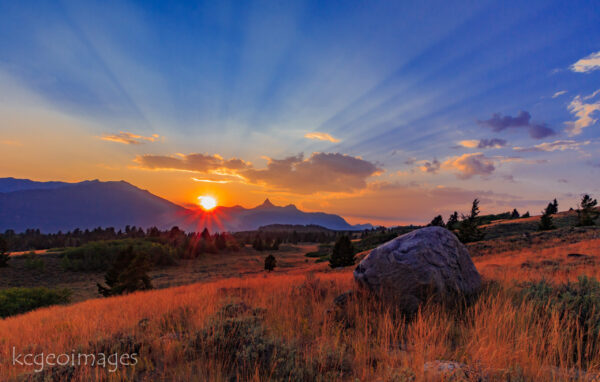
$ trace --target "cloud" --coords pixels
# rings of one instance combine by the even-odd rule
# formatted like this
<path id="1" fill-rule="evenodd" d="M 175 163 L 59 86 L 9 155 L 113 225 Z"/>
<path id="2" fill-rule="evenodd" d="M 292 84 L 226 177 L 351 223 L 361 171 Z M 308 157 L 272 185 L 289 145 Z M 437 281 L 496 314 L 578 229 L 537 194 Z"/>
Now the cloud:
<path id="1" fill-rule="evenodd" d="M 563 178 L 561 178 L 557 180 L 559 181 L 557 182 L 562 183 L 566 183 L 564 184 L 568 183 L 568 180 Z"/>
<path id="2" fill-rule="evenodd" d="M 232 181 L 226 180 L 220 180 L 206 179 L 196 178 L 192 178 L 193 181 L 197 182 L 206 183 L 210 183 L 225 184 L 229 183 Z"/>
<path id="3" fill-rule="evenodd" d="M 557 140 L 553 142 L 546 142 L 536 145 L 532 147 L 514 147 L 513 150 L 520 152 L 551 152 L 556 151 L 575 150 L 579 150 L 580 147 L 592 143 L 589 141 L 579 142 L 572 140 Z"/>
<path id="4" fill-rule="evenodd" d="M 587 73 L 596 70 L 600 69 L 600 50 L 599 52 L 593 53 L 579 60 L 573 64 L 570 68 L 573 72 L 583 73 Z"/>
<path id="5" fill-rule="evenodd" d="M 235 180 L 293 193 L 306 194 L 318 192 L 352 192 L 366 187 L 366 179 L 371 176 L 379 174 L 382 170 L 372 163 L 361 158 L 338 153 L 314 153 L 307 159 L 301 154 L 281 159 L 268 158 L 267 167 L 260 169 L 254 168 L 251 163 L 238 158 L 225 159 L 218 155 L 210 155 L 198 153 L 185 155 L 181 154 L 173 156 L 149 155 L 138 156 L 135 161 L 141 168 L 153 170 L 171 170 L 190 171 L 213 176 L 198 178 L 193 179 L 199 182 L 219 182 Z"/>
<path id="6" fill-rule="evenodd" d="M 302 154 L 279 160 L 271 158 L 265 169 L 248 169 L 239 173 L 251 183 L 260 184 L 278 189 L 304 194 L 316 192 L 348 192 L 365 188 L 367 177 L 379 174 L 382 170 L 372 163 L 360 158 L 338 153 L 314 153 L 305 160 Z"/>
<path id="7" fill-rule="evenodd" d="M 567 91 L 565 90 L 561 90 L 563 91 L 558 91 L 553 94 L 552 98 L 554 99 L 558 97 L 567 93 Z"/>
<path id="8" fill-rule="evenodd" d="M 575 116 L 575 120 L 566 122 L 566 131 L 571 136 L 578 135 L 582 132 L 584 128 L 591 126 L 597 122 L 597 113 L 600 113 L 600 98 L 593 100 L 595 98 L 600 94 L 600 89 L 587 96 L 582 97 L 580 94 L 574 97 L 567 109 Z"/>
<path id="9" fill-rule="evenodd" d="M 423 172 L 436 174 L 439 171 L 441 164 L 437 159 L 432 160 L 431 162 L 427 161 L 422 161 L 418 163 L 422 164 L 418 168 Z"/>
<path id="10" fill-rule="evenodd" d="M 460 156 L 451 157 L 442 163 L 442 168 L 456 171 L 456 175 L 461 179 L 468 179 L 475 175 L 485 176 L 492 174 L 495 169 L 494 160 L 483 155 L 483 153 L 466 153 Z"/>
<path id="11" fill-rule="evenodd" d="M 503 147 L 507 144 L 506 140 L 495 138 L 490 139 L 472 140 L 464 140 L 459 142 L 459 146 L 470 148 L 477 148 L 481 149 L 488 148 L 499 148 Z"/>
<path id="12" fill-rule="evenodd" d="M 155 170 L 173 170 L 188 171 L 204 173 L 228 174 L 233 171 L 238 171 L 249 167 L 251 164 L 240 159 L 234 158 L 226 160 L 217 154 L 211 155 L 198 153 L 188 154 L 178 154 L 174 156 L 148 155 L 143 155 L 136 157 L 135 161 L 141 168 Z"/>
<path id="13" fill-rule="evenodd" d="M 404 164 L 408 165 L 412 165 L 416 163 L 417 159 L 418 158 L 412 157 L 408 158 L 408 159 L 404 161 Z"/>
<path id="14" fill-rule="evenodd" d="M 530 137 L 537 139 L 541 139 L 556 134 L 554 130 L 550 128 L 544 123 L 535 123 L 531 122 L 531 116 L 529 112 L 525 111 L 520 111 L 516 117 L 508 116 L 503 116 L 499 113 L 494 113 L 490 119 L 486 120 L 478 120 L 477 124 L 491 128 L 495 132 L 499 132 L 511 128 L 523 128 L 528 130 Z"/>
<path id="15" fill-rule="evenodd" d="M 122 131 L 117 134 L 105 134 L 99 138 L 103 140 L 125 144 L 134 145 L 142 144 L 146 142 L 153 142 L 157 141 L 161 138 L 158 134 L 154 134 L 151 136 L 143 136 L 127 132 Z"/>
<path id="16" fill-rule="evenodd" d="M 306 133 L 304 136 L 305 138 L 324 141 L 328 141 L 334 143 L 340 142 L 340 140 L 333 137 L 330 134 L 321 132 L 313 132 L 309 133 Z"/>

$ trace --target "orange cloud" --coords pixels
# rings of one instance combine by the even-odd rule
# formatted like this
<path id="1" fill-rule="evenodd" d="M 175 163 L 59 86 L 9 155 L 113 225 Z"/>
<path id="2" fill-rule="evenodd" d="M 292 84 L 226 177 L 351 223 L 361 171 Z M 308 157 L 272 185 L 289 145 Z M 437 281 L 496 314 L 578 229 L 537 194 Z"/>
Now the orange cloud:
<path id="1" fill-rule="evenodd" d="M 495 169 L 493 158 L 487 158 L 484 154 L 479 152 L 480 153 L 467 153 L 460 156 L 451 157 L 442 163 L 442 168 L 456 171 L 457 176 L 462 179 L 468 179 L 475 175 L 482 175 L 480 176 L 490 175 Z"/>
<path id="2" fill-rule="evenodd" d="M 122 131 L 117 134 L 105 134 L 99 138 L 103 140 L 120 143 L 124 144 L 135 145 L 141 144 L 145 142 L 153 142 L 157 141 L 161 138 L 158 134 L 154 134 L 150 136 L 144 136 Z"/>
<path id="3" fill-rule="evenodd" d="M 306 160 L 302 154 L 281 159 L 274 159 L 270 158 L 266 168 L 258 169 L 253 167 L 251 163 L 240 159 L 234 158 L 227 160 L 218 155 L 196 154 L 171 156 L 145 155 L 139 156 L 134 160 L 141 168 L 155 170 L 172 170 L 189 171 L 211 175 L 205 178 L 194 178 L 195 181 L 212 183 L 239 180 L 245 183 L 263 186 L 275 190 L 298 194 L 306 194 L 318 192 L 350 192 L 365 188 L 367 178 L 380 174 L 382 170 L 372 163 L 361 158 L 338 153 L 314 153 Z M 214 176 L 224 177 L 228 179 L 218 178 Z"/>
<path id="4" fill-rule="evenodd" d="M 340 140 L 333 137 L 330 134 L 321 132 L 312 132 L 310 133 L 306 133 L 304 136 L 305 138 L 319 140 L 324 141 L 328 141 L 334 143 L 340 142 Z"/>
<path id="5" fill-rule="evenodd" d="M 599 52 L 593 53 L 588 56 L 581 59 L 576 62 L 571 66 L 571 70 L 575 72 L 584 73 L 590 72 L 594 70 L 600 70 L 600 50 Z"/>
<path id="6" fill-rule="evenodd" d="M 588 127 L 596 123 L 598 119 L 596 118 L 598 113 L 600 113 L 600 99 L 588 102 L 590 100 L 594 98 L 600 94 L 600 90 L 597 91 L 588 96 L 582 97 L 579 95 L 572 100 L 568 107 L 569 111 L 576 117 L 575 121 L 566 122 L 567 127 L 566 130 L 570 136 L 578 135 L 582 132 L 584 128 Z"/>

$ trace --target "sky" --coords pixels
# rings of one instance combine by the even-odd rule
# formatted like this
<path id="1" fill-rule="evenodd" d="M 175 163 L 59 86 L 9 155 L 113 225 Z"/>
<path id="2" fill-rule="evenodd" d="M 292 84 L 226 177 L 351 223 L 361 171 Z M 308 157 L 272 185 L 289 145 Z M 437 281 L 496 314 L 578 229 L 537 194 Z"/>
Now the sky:
<path id="1" fill-rule="evenodd" d="M 193 204 L 201 194 L 215 197 L 221 205 L 255 206 L 268 197 L 276 205 L 296 204 L 301 210 L 337 213 L 353 223 L 399 224 L 428 222 L 434 215 L 469 211 L 471 201 L 478 196 L 484 214 L 516 209 L 537 214 L 552 198 L 558 198 L 560 211 L 576 205 L 583 192 L 600 197 L 600 6 L 596 1 L 341 1 L 241 1 L 173 2 L 0 1 L 0 175 L 44 181 L 124 180 L 183 206 Z"/>

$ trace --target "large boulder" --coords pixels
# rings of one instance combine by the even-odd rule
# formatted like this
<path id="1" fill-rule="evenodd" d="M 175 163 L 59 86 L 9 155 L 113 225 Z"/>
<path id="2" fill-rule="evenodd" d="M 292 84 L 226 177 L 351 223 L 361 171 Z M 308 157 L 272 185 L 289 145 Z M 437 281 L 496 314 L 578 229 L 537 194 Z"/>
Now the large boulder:
<path id="1" fill-rule="evenodd" d="M 377 294 L 385 300 L 398 304 L 402 310 L 411 313 L 416 311 L 420 304 L 428 300 L 443 302 L 452 302 L 459 298 L 467 298 L 477 293 L 481 288 L 481 278 L 471 259 L 467 249 L 452 232 L 440 227 L 434 226 L 416 230 L 396 238 L 374 249 L 359 263 L 354 272 L 354 278 L 360 285 Z"/>

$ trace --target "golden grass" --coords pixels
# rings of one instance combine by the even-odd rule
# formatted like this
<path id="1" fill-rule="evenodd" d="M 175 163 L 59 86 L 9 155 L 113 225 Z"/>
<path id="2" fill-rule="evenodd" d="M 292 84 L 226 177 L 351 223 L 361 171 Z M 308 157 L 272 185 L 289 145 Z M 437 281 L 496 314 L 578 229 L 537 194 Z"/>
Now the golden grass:
<path id="1" fill-rule="evenodd" d="M 229 380 L 233 366 L 217 349 L 208 355 L 189 360 L 190 334 L 207 329 L 221 306 L 230 301 L 242 301 L 252 308 L 264 308 L 264 324 L 270 336 L 280 339 L 299 351 L 299 365 L 313 365 L 324 379 L 374 381 L 428 380 L 423 364 L 435 360 L 451 360 L 467 364 L 475 375 L 486 375 L 492 380 L 562 380 L 551 370 L 574 370 L 586 368 L 589 373 L 600 370 L 600 355 L 580 347 L 582 335 L 575 324 L 556 315 L 543 315 L 532 305 L 516 303 L 511 292 L 516 282 L 545 278 L 557 282 L 574 279 L 580 274 L 600 276 L 600 239 L 539 250 L 515 251 L 474 259 L 485 280 L 499 283 L 486 289 L 475 303 L 467 307 L 448 309 L 435 305 L 426 305 L 413 319 L 405 319 L 398 313 L 364 298 L 351 299 L 342 322 L 330 310 L 335 296 L 354 287 L 351 271 L 280 275 L 272 274 L 249 278 L 233 278 L 112 298 L 89 300 L 75 305 L 46 308 L 0 321 L 0 376 L 5 380 L 29 370 L 10 365 L 12 346 L 21 352 L 70 353 L 74 350 L 86 352 L 99 351 L 102 343 L 130 338 L 141 343 L 140 362 L 136 367 L 123 368 L 115 373 L 84 367 L 77 369 L 74 380 L 132 380 L 134 371 L 136 380 Z M 270 375 L 256 365 L 250 365 L 233 375 L 240 380 L 264 381 Z M 583 253 L 590 257 L 586 258 L 567 258 L 567 253 Z M 555 261 L 559 264 L 534 266 L 548 260 Z"/>

